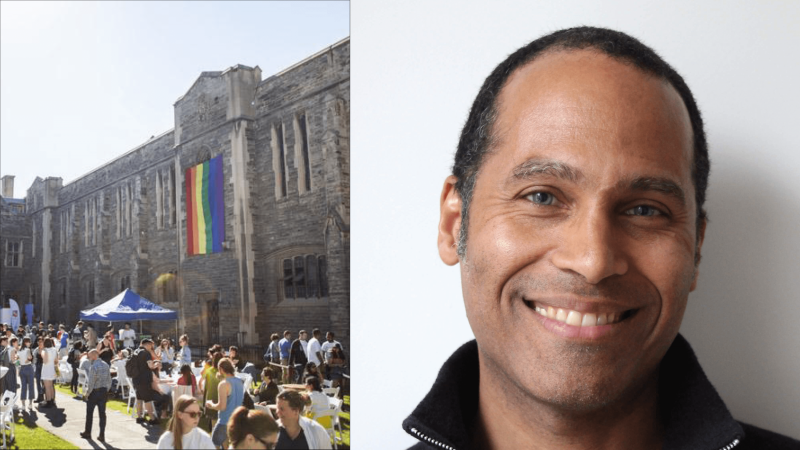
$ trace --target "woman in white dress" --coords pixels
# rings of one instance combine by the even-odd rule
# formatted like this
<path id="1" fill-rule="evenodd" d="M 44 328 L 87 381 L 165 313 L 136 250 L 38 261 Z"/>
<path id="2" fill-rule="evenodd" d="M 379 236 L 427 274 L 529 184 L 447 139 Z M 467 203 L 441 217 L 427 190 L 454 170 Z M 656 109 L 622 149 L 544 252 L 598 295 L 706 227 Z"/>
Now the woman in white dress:
<path id="1" fill-rule="evenodd" d="M 57 361 L 57 351 L 54 345 L 52 338 L 44 338 L 44 348 L 41 352 L 42 362 L 43 362 L 41 374 L 41 379 L 45 388 L 45 402 L 39 405 L 40 408 L 47 407 L 55 407 L 54 396 L 55 396 L 54 387 L 54 380 L 56 379 L 55 364 Z"/>
<path id="2" fill-rule="evenodd" d="M 199 420 L 201 412 L 200 407 L 196 400 L 192 397 L 187 395 L 181 395 L 176 402 L 173 415 L 168 426 L 169 430 L 164 433 L 160 438 L 157 445 L 157 449 L 216 449 L 211 438 L 208 433 L 198 427 Z"/>

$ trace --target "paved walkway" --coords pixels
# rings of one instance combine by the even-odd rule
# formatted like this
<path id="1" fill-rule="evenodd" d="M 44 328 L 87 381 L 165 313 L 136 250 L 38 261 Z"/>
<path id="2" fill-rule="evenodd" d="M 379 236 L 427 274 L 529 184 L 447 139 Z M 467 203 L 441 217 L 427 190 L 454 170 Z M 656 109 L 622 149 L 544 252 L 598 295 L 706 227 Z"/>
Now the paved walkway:
<path id="1" fill-rule="evenodd" d="M 72 443 L 82 449 L 155 449 L 158 439 L 163 431 L 161 427 L 137 424 L 131 416 L 107 408 L 107 423 L 105 433 L 106 443 L 95 440 L 99 433 L 99 418 L 95 409 L 93 425 L 92 440 L 85 440 L 78 435 L 85 430 L 86 403 L 82 401 L 56 391 L 56 400 L 57 408 L 45 408 L 38 410 L 35 403 L 33 411 L 22 410 L 16 413 L 23 417 L 27 423 L 34 423 L 38 426 Z M 21 441 L 18 445 L 25 445 Z"/>

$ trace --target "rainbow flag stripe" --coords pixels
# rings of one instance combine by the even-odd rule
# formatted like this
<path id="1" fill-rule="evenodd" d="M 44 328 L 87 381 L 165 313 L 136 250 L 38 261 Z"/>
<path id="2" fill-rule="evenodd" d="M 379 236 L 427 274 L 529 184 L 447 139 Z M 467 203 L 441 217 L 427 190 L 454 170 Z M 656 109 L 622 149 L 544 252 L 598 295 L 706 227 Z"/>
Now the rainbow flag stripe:
<path id="1" fill-rule="evenodd" d="M 188 255 L 205 254 L 221 252 L 224 238 L 224 201 L 222 155 L 220 155 L 208 161 L 186 169 L 186 175 L 187 243 Z"/>

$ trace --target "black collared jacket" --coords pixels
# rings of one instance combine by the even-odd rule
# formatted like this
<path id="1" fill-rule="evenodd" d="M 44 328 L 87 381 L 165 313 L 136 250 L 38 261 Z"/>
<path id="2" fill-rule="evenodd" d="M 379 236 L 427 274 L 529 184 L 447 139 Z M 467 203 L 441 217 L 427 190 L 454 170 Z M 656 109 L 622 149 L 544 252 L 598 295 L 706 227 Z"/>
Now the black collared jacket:
<path id="1" fill-rule="evenodd" d="M 724 403 L 703 372 L 691 347 L 682 336 L 678 335 L 662 361 L 659 382 L 659 398 L 665 433 L 663 450 L 723 450 L 785 449 L 800 450 L 799 441 L 734 420 Z M 477 414 L 479 377 L 477 344 L 474 340 L 465 344 L 450 357 L 439 372 L 437 379 L 430 391 L 409 417 L 403 423 L 403 428 L 420 441 L 411 449 L 471 450 L 473 424 Z"/>

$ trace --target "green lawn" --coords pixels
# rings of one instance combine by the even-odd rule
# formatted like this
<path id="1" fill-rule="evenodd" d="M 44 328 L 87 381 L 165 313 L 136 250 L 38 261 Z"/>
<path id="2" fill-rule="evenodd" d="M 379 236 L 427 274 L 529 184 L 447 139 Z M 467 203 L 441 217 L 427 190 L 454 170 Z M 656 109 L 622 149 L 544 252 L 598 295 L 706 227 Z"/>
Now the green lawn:
<path id="1" fill-rule="evenodd" d="M 114 398 L 108 400 L 106 404 L 106 408 L 110 410 L 114 410 L 126 414 L 127 402 L 119 399 Z M 57 391 L 69 396 L 74 397 L 68 385 L 64 385 L 56 384 L 55 386 Z M 81 401 L 82 400 L 74 399 L 77 401 Z"/>
<path id="2" fill-rule="evenodd" d="M 32 449 L 79 449 L 68 441 L 62 439 L 39 427 L 34 423 L 30 422 L 26 422 L 23 416 L 17 414 L 16 419 L 16 435 L 14 445 L 8 448 L 17 448 L 21 450 Z"/>

